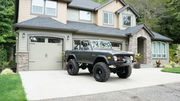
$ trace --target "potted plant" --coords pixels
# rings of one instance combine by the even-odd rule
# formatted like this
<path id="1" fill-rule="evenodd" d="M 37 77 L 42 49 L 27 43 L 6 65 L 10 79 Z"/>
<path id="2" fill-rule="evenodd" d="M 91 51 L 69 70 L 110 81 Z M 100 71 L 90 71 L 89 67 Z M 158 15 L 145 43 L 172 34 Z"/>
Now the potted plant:
<path id="1" fill-rule="evenodd" d="M 161 64 L 161 61 L 159 60 L 157 61 L 156 62 L 156 67 L 159 68 L 160 68 Z"/>
<path id="2" fill-rule="evenodd" d="M 138 68 L 136 69 L 140 68 L 140 62 L 139 62 L 142 57 L 142 55 L 138 53 L 139 54 L 135 54 L 135 56 L 136 64 L 134 64 L 134 68 Z"/>

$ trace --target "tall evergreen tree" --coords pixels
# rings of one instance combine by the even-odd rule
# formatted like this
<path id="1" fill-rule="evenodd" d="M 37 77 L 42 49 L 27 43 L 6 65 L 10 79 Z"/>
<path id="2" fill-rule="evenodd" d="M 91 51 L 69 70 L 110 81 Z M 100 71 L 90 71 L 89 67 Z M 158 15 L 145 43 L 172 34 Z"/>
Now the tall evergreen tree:
<path id="1" fill-rule="evenodd" d="M 13 47 L 15 43 L 15 37 L 16 35 L 13 31 L 13 26 L 15 13 L 13 12 L 15 12 L 14 9 L 15 7 L 14 0 L 0 0 L 0 45 L 4 47 L 7 51 L 8 50 L 9 61 L 12 61 L 13 59 L 13 51 L 14 47 Z"/>
<path id="2" fill-rule="evenodd" d="M 167 6 L 167 10 L 165 14 L 167 16 L 162 17 L 160 24 L 161 26 L 161 32 L 164 33 L 165 33 L 165 35 L 173 39 L 174 41 L 174 43 L 180 43 L 180 0 L 168 0 L 167 4 L 166 8 Z"/>

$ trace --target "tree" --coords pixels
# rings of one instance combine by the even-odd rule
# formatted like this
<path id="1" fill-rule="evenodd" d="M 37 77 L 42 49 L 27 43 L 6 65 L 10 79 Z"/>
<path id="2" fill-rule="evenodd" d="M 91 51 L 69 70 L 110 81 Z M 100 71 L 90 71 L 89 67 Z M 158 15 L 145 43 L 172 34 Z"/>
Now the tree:
<path id="1" fill-rule="evenodd" d="M 160 24 L 159 26 L 159 22 L 160 22 L 162 16 L 164 16 L 164 12 L 166 11 L 166 6 L 165 8 L 166 2 L 168 0 L 125 0 L 128 4 L 132 5 L 139 13 L 140 14 L 140 18 L 136 21 L 138 21 L 138 24 L 145 24 L 152 30 L 157 31 L 155 32 L 160 32 L 160 30 L 159 30 L 161 26 Z"/>
<path id="2" fill-rule="evenodd" d="M 102 4 L 108 1 L 109 0 L 92 0 L 94 1 Z"/>
<path id="3" fill-rule="evenodd" d="M 163 33 L 174 40 L 173 42 L 176 43 L 180 43 L 180 0 L 168 0 L 166 7 L 167 7 L 167 11 L 165 13 L 166 16 L 162 17 L 160 24 L 161 26 L 161 32 Z"/>
<path id="4" fill-rule="evenodd" d="M 14 54 L 13 53 L 14 49 L 13 51 L 14 47 L 13 47 L 14 45 L 16 40 L 15 39 L 16 34 L 13 31 L 13 26 L 15 13 L 14 10 L 15 3 L 14 2 L 16 1 L 12 0 L 0 0 L 0 45 L 4 47 L 7 51 L 8 50 L 9 61 L 12 61 L 13 59 Z"/>

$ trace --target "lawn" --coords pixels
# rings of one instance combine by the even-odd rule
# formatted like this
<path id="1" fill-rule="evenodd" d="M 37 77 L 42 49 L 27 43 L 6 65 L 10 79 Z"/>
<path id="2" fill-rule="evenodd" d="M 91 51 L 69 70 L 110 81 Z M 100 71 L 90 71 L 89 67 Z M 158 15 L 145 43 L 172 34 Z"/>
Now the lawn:
<path id="1" fill-rule="evenodd" d="M 20 75 L 16 74 L 12 75 L 6 75 L 0 76 L 0 101 L 27 101 L 25 91 L 24 93 L 24 88 L 23 88 L 21 80 Z"/>
<path id="2" fill-rule="evenodd" d="M 165 72 L 176 73 L 180 74 L 180 67 L 176 67 L 178 68 L 165 68 L 160 71 Z"/>

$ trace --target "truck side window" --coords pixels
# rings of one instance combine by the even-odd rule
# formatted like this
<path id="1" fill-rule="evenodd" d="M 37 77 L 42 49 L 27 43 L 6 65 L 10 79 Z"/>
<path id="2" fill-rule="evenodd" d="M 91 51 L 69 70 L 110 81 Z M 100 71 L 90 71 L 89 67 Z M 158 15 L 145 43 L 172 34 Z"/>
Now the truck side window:
<path id="1" fill-rule="evenodd" d="M 73 45 L 73 50 L 79 50 L 80 48 L 80 40 L 74 40 Z"/>
<path id="2" fill-rule="evenodd" d="M 91 47 L 88 40 L 82 40 L 81 43 L 80 49 L 83 50 L 90 50 L 91 48 Z"/>

